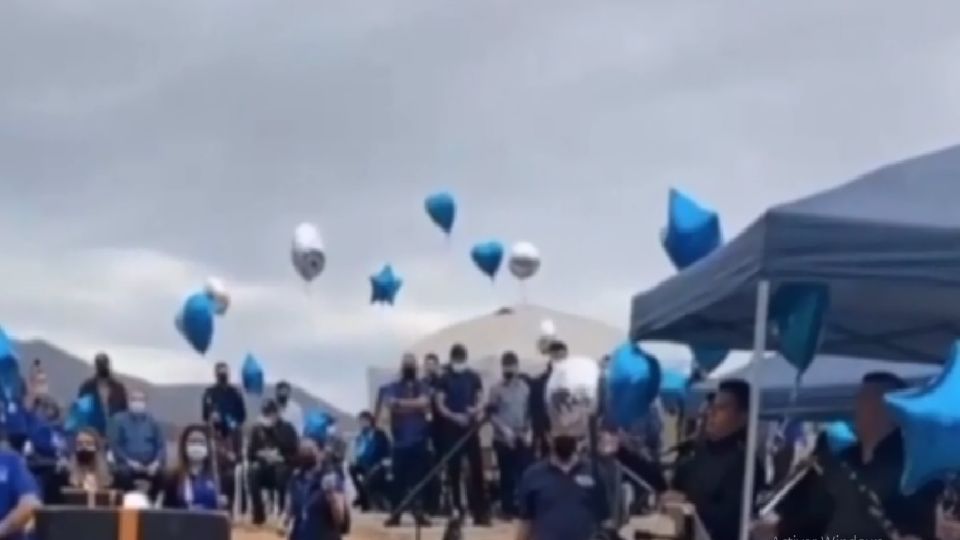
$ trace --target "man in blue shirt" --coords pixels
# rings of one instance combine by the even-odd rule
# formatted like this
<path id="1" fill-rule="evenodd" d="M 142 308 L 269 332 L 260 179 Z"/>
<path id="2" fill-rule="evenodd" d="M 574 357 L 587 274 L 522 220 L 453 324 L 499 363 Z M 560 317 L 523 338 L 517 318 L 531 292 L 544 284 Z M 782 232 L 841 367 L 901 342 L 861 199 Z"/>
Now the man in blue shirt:
<path id="1" fill-rule="evenodd" d="M 483 391 L 481 379 L 477 373 L 467 367 L 467 350 L 462 344 L 455 344 L 450 351 L 450 370 L 444 374 L 436 397 L 438 411 L 445 421 L 445 429 L 447 433 L 447 447 L 450 448 L 469 433 L 483 417 L 482 395 Z M 470 471 L 467 489 L 468 501 L 475 526 L 491 526 L 485 484 L 485 478 L 479 436 L 475 430 L 449 462 L 447 471 L 453 504 L 458 512 L 463 513 L 463 507 L 461 494 L 462 474 L 462 458 L 467 458 Z"/>
<path id="2" fill-rule="evenodd" d="M 117 486 L 121 489 L 129 491 L 135 489 L 135 482 L 139 480 L 148 482 L 150 487 L 149 494 L 152 498 L 158 494 L 161 487 L 161 476 L 165 460 L 166 442 L 159 424 L 148 411 L 145 393 L 139 390 L 130 391 L 129 409 L 115 415 L 109 426 L 109 441 L 114 460 L 114 467 Z"/>
<path id="3" fill-rule="evenodd" d="M 24 530 L 32 519 L 35 512 L 41 505 L 35 480 L 28 470 L 24 461 L 18 454 L 8 450 L 0 449 L 0 540 L 21 540 L 26 538 Z"/>
<path id="4" fill-rule="evenodd" d="M 359 414 L 360 431 L 356 437 L 354 447 L 354 463 L 348 468 L 357 493 L 355 505 L 365 512 L 373 508 L 384 509 L 385 505 L 381 504 L 384 498 L 387 460 L 390 454 L 390 442 L 386 434 L 375 425 L 373 416 L 369 411 L 364 411 Z"/>
<path id="5" fill-rule="evenodd" d="M 430 391 L 417 375 L 417 359 L 411 354 L 404 354 L 401 366 L 401 378 L 390 385 L 384 395 L 384 405 L 390 412 L 391 429 L 393 440 L 393 450 L 392 469 L 394 477 L 394 506 L 399 505 L 408 492 L 420 482 L 427 471 L 427 465 L 429 461 L 428 444 L 428 422 L 427 417 L 430 406 Z M 411 510 L 415 518 L 421 526 L 430 526 L 423 514 L 423 494 L 413 502 Z M 387 521 L 386 526 L 390 527 L 399 526 L 400 516 L 396 514 Z"/>

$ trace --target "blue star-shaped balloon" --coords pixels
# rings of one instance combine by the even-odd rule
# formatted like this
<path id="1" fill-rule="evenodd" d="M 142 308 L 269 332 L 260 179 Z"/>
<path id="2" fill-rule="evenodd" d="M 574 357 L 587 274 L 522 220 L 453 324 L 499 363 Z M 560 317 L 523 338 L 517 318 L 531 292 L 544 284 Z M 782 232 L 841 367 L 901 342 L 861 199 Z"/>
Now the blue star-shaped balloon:
<path id="1" fill-rule="evenodd" d="M 912 494 L 933 480 L 943 479 L 960 468 L 960 412 L 960 340 L 954 344 L 948 360 L 939 376 L 925 387 L 888 394 L 885 401 L 901 429 L 905 447 L 905 464 L 901 487 L 905 494 Z"/>
<path id="2" fill-rule="evenodd" d="M 241 368 L 241 379 L 244 390 L 249 394 L 258 396 L 263 394 L 265 385 L 265 375 L 260 361 L 252 354 L 248 353 Z"/>
<path id="3" fill-rule="evenodd" d="M 471 249 L 471 257 L 476 266 L 486 275 L 491 279 L 495 279 L 504 258 L 504 249 L 503 244 L 497 241 L 489 241 L 477 244 Z"/>
<path id="4" fill-rule="evenodd" d="M 402 286 L 402 280 L 395 274 L 391 265 L 387 264 L 376 274 L 370 276 L 371 290 L 371 303 L 375 304 L 379 303 L 393 305 L 397 294 Z"/>

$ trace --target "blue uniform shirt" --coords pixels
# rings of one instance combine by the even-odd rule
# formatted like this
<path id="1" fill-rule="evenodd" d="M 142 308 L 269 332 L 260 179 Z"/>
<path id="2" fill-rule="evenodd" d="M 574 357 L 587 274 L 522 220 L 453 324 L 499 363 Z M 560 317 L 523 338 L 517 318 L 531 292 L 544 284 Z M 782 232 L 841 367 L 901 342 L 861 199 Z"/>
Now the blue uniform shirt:
<path id="1" fill-rule="evenodd" d="M 323 488 L 323 479 L 327 476 L 335 476 L 335 485 L 333 489 L 337 492 L 342 493 L 344 488 L 344 478 L 333 467 L 325 466 L 320 470 L 296 473 L 290 484 L 290 509 L 292 520 L 292 526 L 288 540 L 340 540 L 341 536 L 339 528 L 334 522 L 332 512 L 327 501 L 327 494 Z"/>
<path id="2" fill-rule="evenodd" d="M 603 487 L 597 484 L 590 467 L 583 463 L 576 464 L 568 473 L 550 461 L 541 461 L 529 467 L 523 476 L 518 490 L 521 519 L 530 522 L 533 540 L 590 540 L 607 517 L 608 511 Z"/>
<path id="3" fill-rule="evenodd" d="M 219 495 L 214 477 L 207 474 L 201 474 L 197 475 L 189 475 L 181 485 L 183 492 L 183 500 L 189 509 L 209 510 L 212 511 L 219 509 Z"/>
<path id="4" fill-rule="evenodd" d="M 390 412 L 392 434 L 394 442 L 394 446 L 402 448 L 424 443 L 427 438 L 428 431 L 427 410 L 403 411 L 395 407 Z M 404 381 L 400 380 L 390 385 L 388 395 L 394 399 L 411 399 L 429 396 L 429 389 L 420 381 Z"/>
<path id="5" fill-rule="evenodd" d="M 466 369 L 459 372 L 451 370 L 444 374 L 440 384 L 440 390 L 444 395 L 444 404 L 447 410 L 453 413 L 461 414 L 466 413 L 468 409 L 477 405 L 482 391 L 482 383 L 480 377 L 472 370 Z"/>
<path id="6" fill-rule="evenodd" d="M 16 453 L 6 450 L 0 450 L 0 519 L 5 519 L 24 496 L 33 496 L 39 498 L 37 484 L 34 478 L 27 468 L 23 459 Z M 27 537 L 21 532 L 6 536 L 2 540 L 19 540 Z"/>

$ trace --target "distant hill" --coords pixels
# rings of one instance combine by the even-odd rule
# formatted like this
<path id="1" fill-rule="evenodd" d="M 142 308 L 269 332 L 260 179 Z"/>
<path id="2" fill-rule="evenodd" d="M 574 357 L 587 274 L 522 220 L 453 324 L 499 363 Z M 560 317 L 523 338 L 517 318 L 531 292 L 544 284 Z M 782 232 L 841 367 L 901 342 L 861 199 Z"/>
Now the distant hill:
<path id="1" fill-rule="evenodd" d="M 75 397 L 79 385 L 92 374 L 92 364 L 40 339 L 15 342 L 23 373 L 27 374 L 34 359 L 39 359 L 48 377 L 51 393 L 66 407 Z M 200 420 L 202 391 L 211 383 L 205 381 L 199 384 L 154 384 L 143 379 L 118 373 L 118 377 L 129 388 L 133 387 L 142 388 L 147 393 L 150 409 L 169 433 L 175 433 L 182 427 Z M 341 432 L 353 432 L 356 428 L 356 420 L 353 416 L 312 395 L 294 384 L 293 396 L 306 411 L 318 409 L 325 411 L 336 419 Z M 258 399 L 247 397 L 248 416 L 252 419 L 258 415 Z M 265 395 L 273 395 L 273 385 L 269 385 Z"/>

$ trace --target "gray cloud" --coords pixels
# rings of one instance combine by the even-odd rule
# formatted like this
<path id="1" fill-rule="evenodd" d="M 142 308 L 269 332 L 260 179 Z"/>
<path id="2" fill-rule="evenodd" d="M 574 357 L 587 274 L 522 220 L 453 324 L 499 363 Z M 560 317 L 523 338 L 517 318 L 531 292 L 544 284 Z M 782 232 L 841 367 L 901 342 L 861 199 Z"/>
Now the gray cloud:
<path id="1" fill-rule="evenodd" d="M 12 1 L 0 6 L 0 127 L 0 238 L 7 247 L 6 277 L 34 281 L 29 289 L 52 297 L 34 303 L 20 293 L 0 300 L 8 325 L 89 342 L 180 350 L 167 325 L 182 288 L 215 272 L 242 287 L 277 295 L 269 302 L 258 291 L 245 312 L 239 298 L 231 329 L 252 343 L 229 345 L 226 355 L 254 346 L 268 349 L 280 373 L 304 373 L 326 392 L 343 376 L 356 385 L 365 363 L 390 361 L 415 332 L 518 298 L 511 283 L 492 289 L 469 265 L 465 251 L 481 238 L 528 239 L 540 245 L 547 262 L 529 292 L 534 301 L 624 324 L 629 292 L 654 283 L 670 271 L 656 244 L 667 187 L 677 185 L 720 209 L 731 234 L 772 203 L 822 189 L 879 163 L 952 142 L 958 135 L 960 80 L 952 66 L 960 45 L 954 26 L 960 11 L 956 2 L 766 2 L 661 4 L 619 1 L 420 1 L 273 3 L 234 0 L 139 2 L 62 0 L 47 2 Z M 165 283 L 165 291 L 124 307 L 137 311 L 118 323 L 115 313 L 76 297 L 75 289 L 94 282 L 113 295 L 145 295 L 134 283 L 113 288 L 88 265 L 90 249 L 150 250 L 136 265 L 179 260 L 185 275 Z M 326 320 L 307 316 L 285 254 L 292 227 L 303 219 L 319 222 L 329 243 L 331 266 L 317 285 L 315 310 L 329 310 Z M 393 321 L 368 309 L 366 276 L 390 259 L 408 280 Z M 462 218 L 449 251 L 422 215 L 422 196 L 438 187 L 454 190 L 462 201 Z M 336 314 L 360 328 L 337 340 Z M 344 375 L 330 359 L 348 357 L 356 372 Z"/>

